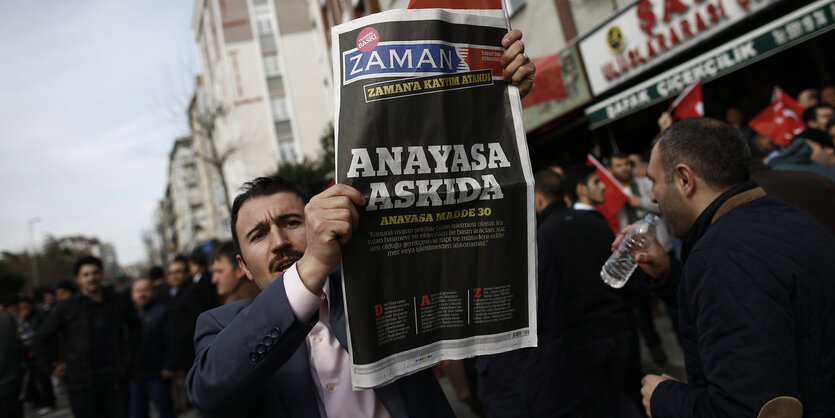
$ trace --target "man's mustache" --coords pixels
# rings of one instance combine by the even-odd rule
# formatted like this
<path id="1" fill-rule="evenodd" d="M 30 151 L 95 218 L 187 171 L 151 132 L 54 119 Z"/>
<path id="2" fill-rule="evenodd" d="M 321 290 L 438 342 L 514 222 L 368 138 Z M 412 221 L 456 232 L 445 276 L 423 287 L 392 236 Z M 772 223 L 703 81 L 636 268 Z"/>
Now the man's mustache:
<path id="1" fill-rule="evenodd" d="M 275 257 L 271 260 L 269 264 L 269 268 L 271 272 L 276 272 L 276 266 L 284 260 L 288 258 L 301 258 L 303 255 L 303 253 L 295 250 L 285 250 L 277 253 Z"/>

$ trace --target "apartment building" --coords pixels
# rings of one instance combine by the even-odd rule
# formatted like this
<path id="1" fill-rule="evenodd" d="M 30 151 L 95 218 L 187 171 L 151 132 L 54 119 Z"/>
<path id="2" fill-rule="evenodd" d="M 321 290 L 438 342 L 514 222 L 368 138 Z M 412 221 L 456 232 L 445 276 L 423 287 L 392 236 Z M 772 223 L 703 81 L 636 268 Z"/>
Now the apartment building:
<path id="1" fill-rule="evenodd" d="M 319 151 L 319 142 L 332 119 L 333 103 L 330 91 L 330 69 L 322 34 L 314 30 L 314 23 L 305 0 L 197 0 L 192 29 L 198 44 L 202 70 L 202 81 L 198 89 L 195 119 L 212 130 L 203 134 L 211 139 L 218 154 L 226 156 L 222 168 L 231 200 L 242 183 L 256 177 L 274 172 L 280 163 L 300 161 L 304 156 L 315 157 Z"/>

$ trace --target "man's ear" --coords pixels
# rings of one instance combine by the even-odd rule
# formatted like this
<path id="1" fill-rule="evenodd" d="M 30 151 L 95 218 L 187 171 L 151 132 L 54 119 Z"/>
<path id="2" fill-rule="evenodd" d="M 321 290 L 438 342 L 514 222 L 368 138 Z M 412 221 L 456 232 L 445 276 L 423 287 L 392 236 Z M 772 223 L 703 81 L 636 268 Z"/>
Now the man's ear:
<path id="1" fill-rule="evenodd" d="M 697 188 L 696 181 L 696 176 L 692 168 L 685 164 L 681 163 L 675 167 L 674 174 L 674 182 L 684 196 L 690 197 L 695 193 Z"/>
<path id="2" fill-rule="evenodd" d="M 588 189 L 586 185 L 583 183 L 579 183 L 579 181 L 575 188 L 575 192 L 578 199 L 582 197 L 587 197 L 588 193 Z"/>
<path id="3" fill-rule="evenodd" d="M 240 255 L 236 255 L 236 259 L 238 263 L 239 268 L 243 271 L 248 279 L 248 280 L 252 281 L 254 280 L 252 274 L 247 267 L 244 261 Z"/>
<path id="4" fill-rule="evenodd" d="M 542 210 L 547 206 L 545 197 L 540 193 L 536 192 L 535 193 L 535 210 L 538 212 Z"/>

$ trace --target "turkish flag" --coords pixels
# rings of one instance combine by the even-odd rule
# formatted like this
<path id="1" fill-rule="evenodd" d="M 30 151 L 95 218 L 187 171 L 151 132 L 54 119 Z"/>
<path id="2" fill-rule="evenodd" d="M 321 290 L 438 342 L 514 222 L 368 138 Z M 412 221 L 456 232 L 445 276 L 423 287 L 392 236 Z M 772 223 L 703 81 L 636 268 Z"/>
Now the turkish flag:
<path id="1" fill-rule="evenodd" d="M 597 159 L 588 153 L 586 166 L 595 166 L 597 174 L 601 181 L 605 184 L 604 199 L 604 203 L 596 205 L 596 207 L 606 219 L 608 224 L 615 234 L 619 232 L 620 226 L 616 216 L 617 212 L 624 206 L 629 199 L 629 195 L 623 190 L 620 184 Z"/>
<path id="2" fill-rule="evenodd" d="M 769 137 L 773 143 L 779 146 L 788 146 L 794 137 L 805 130 L 806 126 L 802 119 L 803 109 L 794 99 L 783 91 L 779 87 L 775 87 L 771 104 L 759 114 L 749 122 L 749 126 L 758 132 Z"/>
<path id="3" fill-rule="evenodd" d="M 408 9 L 425 9 L 432 8 L 455 9 L 502 9 L 503 5 L 502 0 L 410 0 L 408 7 Z"/>
<path id="4" fill-rule="evenodd" d="M 560 59 L 559 54 L 552 55 L 530 59 L 536 65 L 536 81 L 534 86 L 527 96 L 522 101 L 522 106 L 525 108 L 553 100 L 566 99 L 568 95 L 563 79 Z"/>
<path id="5" fill-rule="evenodd" d="M 704 117 L 704 106 L 702 98 L 701 82 L 697 82 L 683 91 L 672 103 L 674 119 L 679 120 L 691 117 Z"/>

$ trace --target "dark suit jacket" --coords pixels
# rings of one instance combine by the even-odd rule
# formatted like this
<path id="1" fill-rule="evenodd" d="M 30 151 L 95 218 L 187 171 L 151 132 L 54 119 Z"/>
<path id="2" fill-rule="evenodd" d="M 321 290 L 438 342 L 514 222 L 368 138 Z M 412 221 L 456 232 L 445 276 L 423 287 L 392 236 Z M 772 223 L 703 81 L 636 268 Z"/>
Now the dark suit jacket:
<path id="1" fill-rule="evenodd" d="M 12 399 L 18 399 L 23 378 L 22 361 L 24 354 L 22 344 L 18 337 L 16 322 L 12 315 L 0 312 L 0 402 L 7 402 Z"/>
<path id="2" fill-rule="evenodd" d="M 142 335 L 135 360 L 132 378 L 160 378 L 162 369 L 176 370 L 179 363 L 179 348 L 175 318 L 172 308 L 168 305 L 152 300 L 139 315 L 143 324 Z"/>
<path id="3" fill-rule="evenodd" d="M 45 371 L 52 372 L 46 345 L 54 336 L 61 335 L 63 340 L 64 356 L 61 360 L 67 364 L 67 386 L 71 391 L 88 390 L 97 379 L 100 383 L 104 375 L 118 382 L 126 383 L 141 334 L 142 325 L 128 295 L 116 292 L 111 288 L 103 288 L 99 314 L 103 325 L 103 337 L 99 342 L 94 342 L 92 337 L 95 318 L 94 302 L 79 291 L 70 299 L 56 304 L 41 327 L 36 331 L 34 348 L 36 361 L 40 362 L 40 368 Z M 94 357 L 94 349 L 100 349 L 105 358 Z M 94 347 L 94 343 L 106 345 Z"/>
<path id="4" fill-rule="evenodd" d="M 556 200 L 540 214 L 537 232 L 538 272 L 537 306 L 538 346 L 494 355 L 476 357 L 476 365 L 479 381 L 479 393 L 487 417 L 542 417 L 571 416 L 585 395 L 581 389 L 588 376 L 571 353 L 573 349 L 590 341 L 620 334 L 630 329 L 629 314 L 623 295 L 628 288 L 615 290 L 606 285 L 600 278 L 600 269 L 610 255 L 610 247 L 614 236 L 605 219 L 598 211 L 577 211 L 567 208 L 564 202 Z"/>
<path id="5" fill-rule="evenodd" d="M 175 317 L 179 360 L 177 370 L 187 370 L 193 362 L 195 353 L 192 338 L 195 333 L 197 319 L 200 314 L 215 307 L 212 303 L 212 296 L 205 289 L 188 279 L 180 286 L 176 296 L 172 298 L 170 294 L 171 286 L 165 283 L 157 287 L 157 301 L 171 306 Z"/>
<path id="6" fill-rule="evenodd" d="M 202 413 L 212 416 L 314 417 L 319 415 L 316 392 L 310 370 L 305 338 L 318 320 L 317 314 L 308 322 L 299 321 L 292 312 L 284 288 L 282 277 L 272 283 L 255 300 L 245 299 L 208 311 L 198 318 L 195 336 L 196 359 L 186 378 L 186 388 L 190 400 Z M 436 379 L 430 370 L 423 370 L 385 386 L 374 389 L 378 398 L 392 417 L 420 416 L 435 417 L 454 416 Z M 343 347 L 347 346 L 346 326 L 339 274 L 331 273 L 330 278 L 331 327 Z"/>

